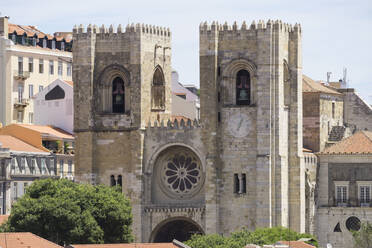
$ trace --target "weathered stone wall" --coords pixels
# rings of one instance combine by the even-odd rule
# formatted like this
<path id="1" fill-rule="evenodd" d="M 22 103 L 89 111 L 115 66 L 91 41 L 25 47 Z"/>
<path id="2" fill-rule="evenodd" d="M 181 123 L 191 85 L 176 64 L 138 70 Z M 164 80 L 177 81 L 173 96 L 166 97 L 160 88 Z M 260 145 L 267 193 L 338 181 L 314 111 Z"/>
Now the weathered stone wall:
<path id="1" fill-rule="evenodd" d="M 218 219 L 220 224 L 216 226 L 216 222 L 210 222 L 210 229 L 225 234 L 243 226 L 253 229 L 257 227 L 278 225 L 291 226 L 294 230 L 304 231 L 304 174 L 302 158 L 302 139 L 298 133 L 302 133 L 302 115 L 301 32 L 299 26 L 292 27 L 286 24 L 269 22 L 267 24 L 260 21 L 258 25 L 252 24 L 249 29 L 244 22 L 240 30 L 235 25 L 201 24 L 200 31 L 201 118 L 203 130 L 203 141 L 209 153 L 211 167 L 207 168 L 206 208 L 207 218 L 207 233 L 209 219 Z M 235 91 L 236 73 L 242 69 L 248 70 L 251 77 L 251 104 L 247 106 L 237 106 Z M 233 194 L 233 178 L 235 173 L 247 175 L 247 194 Z M 291 77 L 284 84 L 284 63 L 288 65 Z M 242 130 L 232 131 L 235 125 L 243 120 L 246 130 Z M 285 93 L 288 97 L 285 102 Z"/>
<path id="2" fill-rule="evenodd" d="M 343 93 L 344 107 L 344 122 L 349 126 L 354 129 L 359 130 L 372 130 L 372 107 L 366 102 L 356 93 L 354 89 L 339 89 L 339 92 Z"/>

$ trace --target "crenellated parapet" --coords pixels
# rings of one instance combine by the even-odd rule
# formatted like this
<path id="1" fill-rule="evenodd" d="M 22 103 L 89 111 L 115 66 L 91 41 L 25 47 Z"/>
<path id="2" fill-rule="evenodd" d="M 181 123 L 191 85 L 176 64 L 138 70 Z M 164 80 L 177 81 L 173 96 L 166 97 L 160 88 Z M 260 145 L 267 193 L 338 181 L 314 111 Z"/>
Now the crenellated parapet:
<path id="1" fill-rule="evenodd" d="M 259 22 L 254 21 L 249 25 L 244 21 L 239 27 L 236 21 L 233 25 L 229 25 L 226 21 L 224 24 L 220 24 L 214 21 L 210 24 L 206 22 L 202 22 L 199 27 L 200 34 L 208 34 L 217 33 L 221 36 L 228 35 L 234 35 L 254 34 L 260 31 L 264 32 L 269 31 L 277 31 L 291 33 L 297 33 L 301 34 L 301 25 L 297 23 L 294 25 L 282 22 L 281 20 L 269 20 L 266 22 L 262 20 L 257 21 Z"/>
<path id="2" fill-rule="evenodd" d="M 181 119 L 180 121 L 176 119 L 172 120 L 170 119 L 166 119 L 168 120 L 163 120 L 159 121 L 155 120 L 154 122 L 148 122 L 147 126 L 146 127 L 147 130 L 158 129 L 189 129 L 200 128 L 201 126 L 199 121 L 195 119 L 196 120 L 186 119 L 188 120 Z"/>
<path id="3" fill-rule="evenodd" d="M 73 31 L 74 36 L 79 36 L 92 34 L 96 34 L 97 37 L 108 38 L 106 37 L 125 36 L 131 34 L 139 34 L 147 36 L 157 37 L 165 39 L 171 39 L 171 33 L 169 28 L 162 27 L 151 25 L 145 24 L 141 24 L 137 23 L 137 24 L 132 23 L 127 25 L 124 29 L 120 23 L 116 28 L 112 24 L 107 28 L 104 24 L 99 27 L 97 25 L 93 25 L 89 24 L 86 29 L 81 23 L 79 26 L 75 25 Z"/>

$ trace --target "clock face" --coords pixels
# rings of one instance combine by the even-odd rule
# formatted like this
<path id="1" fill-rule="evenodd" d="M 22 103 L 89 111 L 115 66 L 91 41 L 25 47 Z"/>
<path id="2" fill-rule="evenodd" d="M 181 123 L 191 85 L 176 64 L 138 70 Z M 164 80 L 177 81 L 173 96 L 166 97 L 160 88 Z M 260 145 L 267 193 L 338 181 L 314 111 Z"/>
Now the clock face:
<path id="1" fill-rule="evenodd" d="M 246 114 L 242 114 L 238 113 L 231 116 L 229 121 L 228 128 L 228 129 L 232 136 L 240 138 L 247 136 L 250 130 L 251 125 L 251 121 L 250 120 Z"/>

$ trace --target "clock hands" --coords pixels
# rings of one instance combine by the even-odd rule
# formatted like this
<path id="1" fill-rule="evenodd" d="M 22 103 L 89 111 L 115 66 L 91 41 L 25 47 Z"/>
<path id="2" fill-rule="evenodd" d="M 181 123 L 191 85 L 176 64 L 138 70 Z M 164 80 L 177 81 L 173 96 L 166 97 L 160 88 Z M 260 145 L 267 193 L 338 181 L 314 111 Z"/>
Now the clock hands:
<path id="1" fill-rule="evenodd" d="M 244 119 L 240 119 L 240 121 L 238 125 L 237 131 L 239 131 L 241 127 L 243 120 Z"/>

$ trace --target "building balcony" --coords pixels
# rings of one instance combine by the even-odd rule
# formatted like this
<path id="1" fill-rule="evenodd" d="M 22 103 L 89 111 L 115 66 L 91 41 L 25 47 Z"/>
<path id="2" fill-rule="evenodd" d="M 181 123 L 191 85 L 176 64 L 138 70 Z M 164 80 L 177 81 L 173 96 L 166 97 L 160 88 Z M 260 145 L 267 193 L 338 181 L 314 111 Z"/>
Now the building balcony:
<path id="1" fill-rule="evenodd" d="M 23 81 L 30 77 L 30 72 L 26 71 L 22 71 L 16 70 L 14 72 L 14 79 L 18 80 Z"/>
<path id="2" fill-rule="evenodd" d="M 29 105 L 29 99 L 25 99 L 15 98 L 14 101 L 14 107 L 18 109 L 22 109 Z"/>

